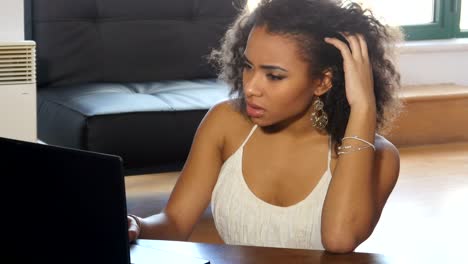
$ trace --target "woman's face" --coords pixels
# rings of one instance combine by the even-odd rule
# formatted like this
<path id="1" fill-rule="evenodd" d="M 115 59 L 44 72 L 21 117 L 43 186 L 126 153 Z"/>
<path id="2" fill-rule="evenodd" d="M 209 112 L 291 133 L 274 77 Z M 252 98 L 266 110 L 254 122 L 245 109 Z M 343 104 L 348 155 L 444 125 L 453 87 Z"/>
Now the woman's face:
<path id="1" fill-rule="evenodd" d="M 246 111 L 252 121 L 260 126 L 269 126 L 303 116 L 305 117 L 313 99 L 316 88 L 319 82 L 310 76 L 308 63 L 302 59 L 299 54 L 299 47 L 294 39 L 281 35 L 269 33 L 265 27 L 254 27 L 249 36 L 244 55 L 245 62 L 243 72 L 243 90 L 245 95 L 246 105 Z"/>

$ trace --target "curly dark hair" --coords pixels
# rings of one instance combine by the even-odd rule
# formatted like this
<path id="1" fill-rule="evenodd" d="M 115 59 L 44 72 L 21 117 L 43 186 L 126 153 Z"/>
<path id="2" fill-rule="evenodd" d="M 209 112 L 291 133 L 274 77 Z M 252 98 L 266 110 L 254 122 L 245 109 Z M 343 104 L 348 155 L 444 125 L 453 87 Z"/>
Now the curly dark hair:
<path id="1" fill-rule="evenodd" d="M 242 78 L 244 61 L 243 54 L 246 47 L 248 37 L 252 29 L 257 26 L 265 26 L 270 33 L 283 35 L 296 40 L 300 48 L 301 57 L 309 62 L 310 73 L 313 78 L 322 78 L 325 71 L 332 71 L 332 88 L 321 97 L 324 103 L 324 109 L 328 116 L 328 124 L 325 129 L 327 133 L 331 135 L 333 141 L 340 143 L 347 125 L 350 113 L 350 107 L 346 98 L 345 85 L 342 55 L 338 49 L 324 41 L 325 36 L 338 38 L 347 43 L 340 33 L 345 32 L 352 34 L 362 34 L 367 42 L 370 61 L 372 65 L 377 114 L 377 128 L 380 132 L 388 122 L 395 117 L 400 105 L 395 95 L 396 90 L 400 87 L 400 75 L 393 61 L 394 46 L 401 36 L 400 29 L 384 25 L 375 18 L 370 10 L 364 9 L 356 3 L 331 0 L 262 0 L 252 12 L 245 7 L 223 37 L 221 48 L 210 53 L 210 61 L 219 71 L 219 78 L 227 83 L 231 88 L 230 96 L 236 95 L 238 110 L 245 114 L 245 97 L 243 90 Z"/>

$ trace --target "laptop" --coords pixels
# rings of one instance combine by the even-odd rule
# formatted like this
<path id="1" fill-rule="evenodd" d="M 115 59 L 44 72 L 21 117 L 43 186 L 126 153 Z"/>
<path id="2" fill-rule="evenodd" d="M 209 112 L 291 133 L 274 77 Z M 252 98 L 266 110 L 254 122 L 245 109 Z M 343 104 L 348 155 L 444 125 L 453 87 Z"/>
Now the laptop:
<path id="1" fill-rule="evenodd" d="M 208 260 L 128 243 L 126 199 L 122 160 L 119 156 L 0 137 L 0 160 L 2 219 L 2 237 L 6 246 L 2 248 L 1 263 L 101 263 L 123 264 L 160 263 L 173 263 L 206 264 Z"/>

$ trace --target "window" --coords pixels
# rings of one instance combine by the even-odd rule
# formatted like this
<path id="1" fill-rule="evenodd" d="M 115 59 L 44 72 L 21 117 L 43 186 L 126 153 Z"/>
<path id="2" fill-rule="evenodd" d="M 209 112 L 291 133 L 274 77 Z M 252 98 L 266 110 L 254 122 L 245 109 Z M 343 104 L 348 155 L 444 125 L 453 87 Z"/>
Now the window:
<path id="1" fill-rule="evenodd" d="M 461 31 L 463 31 L 467 32 L 468 30 L 468 0 L 467 2 L 466 0 L 461 2 L 461 6 L 460 11 L 461 9 L 460 18 L 460 27 Z"/>
<path id="2" fill-rule="evenodd" d="M 464 37 L 468 37 L 468 9 L 468 0 L 413 0 L 409 1 L 405 0 L 353 0 L 372 10 L 376 16 L 383 22 L 392 25 L 401 25 L 405 34 L 405 39 L 410 40 L 441 39 Z"/>
<path id="3" fill-rule="evenodd" d="M 444 39 L 453 38 L 468 37 L 468 0 L 350 0 L 360 4 L 364 7 L 370 9 L 378 19 L 387 24 L 402 26 L 406 40 Z M 258 4 L 259 0 L 248 0 L 248 7 L 252 9 Z"/>
<path id="4" fill-rule="evenodd" d="M 385 23 L 392 25 L 415 25 L 432 23 L 434 20 L 434 10 L 435 12 L 434 0 L 414 0 L 410 1 L 404 0 L 357 0 L 353 2 L 360 3 L 364 7 L 372 10 L 375 16 Z"/>

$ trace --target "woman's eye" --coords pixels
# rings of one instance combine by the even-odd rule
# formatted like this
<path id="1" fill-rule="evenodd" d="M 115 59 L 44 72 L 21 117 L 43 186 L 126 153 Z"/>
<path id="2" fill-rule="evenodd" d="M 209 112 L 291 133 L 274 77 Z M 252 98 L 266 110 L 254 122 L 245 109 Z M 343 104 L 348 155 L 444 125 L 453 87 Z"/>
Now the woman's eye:
<path id="1" fill-rule="evenodd" d="M 247 63 L 243 63 L 243 67 L 245 70 L 249 70 L 252 69 L 252 66 Z"/>
<path id="2" fill-rule="evenodd" d="M 267 74 L 267 78 L 274 81 L 278 81 L 284 79 L 284 77 L 282 76 L 271 74 Z"/>

